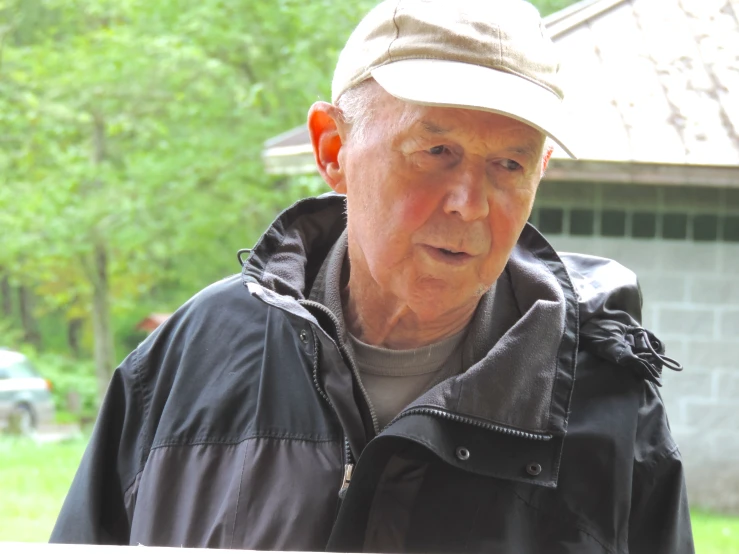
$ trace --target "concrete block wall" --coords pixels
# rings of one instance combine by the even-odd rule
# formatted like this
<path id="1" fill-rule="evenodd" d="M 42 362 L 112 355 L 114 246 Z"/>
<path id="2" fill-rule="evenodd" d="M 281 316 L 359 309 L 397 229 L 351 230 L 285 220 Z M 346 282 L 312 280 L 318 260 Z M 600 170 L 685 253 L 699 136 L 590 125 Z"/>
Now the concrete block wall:
<path id="1" fill-rule="evenodd" d="M 557 250 L 587 253 L 617 260 L 637 273 L 644 297 L 643 324 L 666 343 L 667 354 L 683 363 L 685 369 L 681 374 L 665 369 L 664 387 L 660 391 L 666 404 L 672 430 L 685 462 L 691 504 L 716 510 L 739 513 L 739 242 L 650 239 L 637 239 L 629 237 L 569 236 L 566 232 L 547 236 Z M 727 192 L 708 189 L 704 195 L 692 188 L 685 191 L 652 187 L 626 187 L 620 190 L 604 185 L 592 185 L 588 194 L 583 194 L 579 186 L 563 186 L 558 195 L 551 191 L 538 201 L 538 206 L 576 207 L 592 207 L 596 210 L 614 207 L 663 210 L 716 211 L 739 209 L 739 193 L 727 200 Z"/>

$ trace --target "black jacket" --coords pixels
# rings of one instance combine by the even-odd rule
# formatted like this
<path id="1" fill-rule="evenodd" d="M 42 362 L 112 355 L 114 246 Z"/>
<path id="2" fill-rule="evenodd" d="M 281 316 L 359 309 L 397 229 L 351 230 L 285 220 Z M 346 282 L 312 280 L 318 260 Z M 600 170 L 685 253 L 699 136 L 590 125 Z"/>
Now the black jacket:
<path id="1" fill-rule="evenodd" d="M 542 553 L 689 553 L 693 548 L 682 466 L 657 389 L 665 352 L 657 338 L 639 327 L 641 297 L 633 274 L 615 262 L 595 257 L 557 254 L 533 227 L 527 226 L 492 294 L 484 296 L 475 318 L 486 336 L 467 345 L 475 363 L 461 375 L 448 379 L 419 398 L 378 435 L 332 312 L 308 297 L 324 261 L 344 230 L 344 198 L 328 195 L 299 202 L 276 219 L 246 260 L 242 274 L 214 284 L 191 299 L 122 363 L 115 373 L 89 445 L 51 537 L 53 542 L 130 544 L 296 550 Z"/>

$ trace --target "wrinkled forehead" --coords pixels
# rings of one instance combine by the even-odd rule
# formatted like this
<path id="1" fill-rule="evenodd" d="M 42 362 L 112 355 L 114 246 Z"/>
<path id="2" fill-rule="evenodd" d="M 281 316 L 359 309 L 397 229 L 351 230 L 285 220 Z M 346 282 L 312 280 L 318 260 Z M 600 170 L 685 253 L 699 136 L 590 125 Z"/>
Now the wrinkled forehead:
<path id="1" fill-rule="evenodd" d="M 445 107 L 421 105 L 393 99 L 397 104 L 387 112 L 388 120 L 393 123 L 397 133 L 410 133 L 431 138 L 481 141 L 494 143 L 505 140 L 514 140 L 521 144 L 533 154 L 540 154 L 543 150 L 547 136 L 537 129 L 510 116 L 486 111 L 455 107 Z"/>
<path id="2" fill-rule="evenodd" d="M 374 80 L 361 86 L 366 87 L 354 102 L 361 100 L 361 115 L 357 113 L 363 130 L 357 138 L 367 146 L 378 141 L 399 144 L 402 140 L 422 138 L 442 142 L 446 140 L 481 143 L 496 148 L 502 146 L 515 147 L 539 156 L 545 152 L 546 135 L 536 128 L 505 114 L 465 107 L 429 105 L 397 98 L 386 91 Z"/>

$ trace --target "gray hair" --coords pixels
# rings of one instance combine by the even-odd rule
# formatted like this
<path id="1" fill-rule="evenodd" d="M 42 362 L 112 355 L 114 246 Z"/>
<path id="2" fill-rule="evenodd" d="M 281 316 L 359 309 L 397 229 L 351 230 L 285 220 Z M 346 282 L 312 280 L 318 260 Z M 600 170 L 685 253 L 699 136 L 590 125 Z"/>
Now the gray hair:
<path id="1" fill-rule="evenodd" d="M 375 104 L 377 96 L 376 82 L 371 77 L 345 91 L 336 102 L 336 106 L 341 110 L 343 121 L 350 126 L 350 137 L 361 142 L 365 140 L 367 125 L 374 112 Z"/>

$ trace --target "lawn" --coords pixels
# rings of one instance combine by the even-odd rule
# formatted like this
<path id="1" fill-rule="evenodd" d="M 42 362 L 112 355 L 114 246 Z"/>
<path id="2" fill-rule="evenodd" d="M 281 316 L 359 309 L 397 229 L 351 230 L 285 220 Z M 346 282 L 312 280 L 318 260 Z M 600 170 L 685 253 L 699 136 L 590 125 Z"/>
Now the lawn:
<path id="1" fill-rule="evenodd" d="M 51 444 L 36 444 L 29 440 L 0 439 L 0 541 L 42 542 L 47 540 L 65 495 L 85 447 L 83 439 Z M 726 517 L 696 511 L 692 515 L 697 554 L 739 554 L 739 517 Z"/>
<path id="2" fill-rule="evenodd" d="M 0 438 L 0 541 L 29 542 L 43 542 L 47 541 L 85 447 L 85 441 L 81 439 L 51 444 L 37 444 L 29 440 Z"/>
<path id="3" fill-rule="evenodd" d="M 691 517 L 697 554 L 739 554 L 739 517 L 728 517 L 698 512 L 694 512 Z"/>

